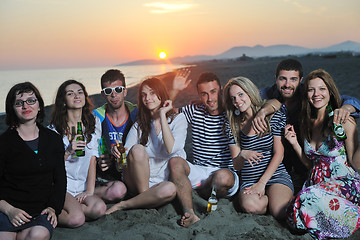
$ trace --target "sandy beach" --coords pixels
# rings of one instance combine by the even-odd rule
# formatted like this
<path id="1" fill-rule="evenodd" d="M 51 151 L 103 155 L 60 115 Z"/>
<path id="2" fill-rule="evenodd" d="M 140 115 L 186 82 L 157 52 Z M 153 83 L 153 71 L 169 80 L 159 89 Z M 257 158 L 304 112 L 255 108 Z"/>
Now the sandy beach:
<path id="1" fill-rule="evenodd" d="M 93 222 L 87 222 L 81 227 L 76 229 L 56 228 L 52 239 L 56 240 L 73 239 L 105 239 L 109 240 L 122 239 L 190 239 L 198 240 L 225 239 L 312 239 L 309 234 L 300 235 L 292 233 L 285 224 L 277 221 L 270 215 L 259 216 L 239 212 L 231 199 L 220 199 L 217 211 L 210 213 L 206 213 L 206 200 L 202 199 L 193 190 L 194 208 L 201 220 L 188 228 L 179 227 L 178 222 L 182 215 L 181 209 L 176 201 L 156 209 L 140 209 L 121 211 L 103 217 Z M 214 61 L 198 63 L 197 66 L 191 67 L 191 76 L 192 82 L 189 87 L 179 94 L 175 100 L 174 105 L 178 107 L 187 104 L 192 100 L 198 99 L 195 84 L 200 72 L 211 71 L 218 75 L 223 85 L 232 77 L 241 76 L 249 77 L 259 88 L 271 85 L 275 82 L 274 73 L 276 65 L 282 58 L 263 58 L 254 60 L 239 59 L 238 61 Z M 323 68 L 332 75 L 341 93 L 349 95 L 360 99 L 360 57 L 339 56 L 331 58 L 309 56 L 298 58 L 304 66 L 304 76 L 314 69 Z M 128 90 L 127 101 L 137 102 L 137 85 Z M 170 89 L 174 73 L 169 73 L 160 76 Z M 91 96 L 96 107 L 102 105 L 104 101 L 100 94 Z M 187 157 L 191 162 L 191 143 L 188 135 L 186 146 Z M 0 116 L 1 120 L 0 131 L 3 132 L 6 128 L 3 120 L 4 116 Z M 358 231 L 348 239 L 360 239 L 360 232 Z M 50 116 L 49 112 L 51 107 L 47 107 L 47 116 Z"/>

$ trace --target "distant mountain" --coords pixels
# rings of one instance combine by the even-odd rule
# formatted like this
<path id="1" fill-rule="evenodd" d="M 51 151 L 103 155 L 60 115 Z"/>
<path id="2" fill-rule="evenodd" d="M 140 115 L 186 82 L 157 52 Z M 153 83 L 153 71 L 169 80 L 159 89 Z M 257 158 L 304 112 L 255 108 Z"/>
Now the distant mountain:
<path id="1" fill-rule="evenodd" d="M 220 54 L 211 56 L 212 55 L 202 55 L 188 56 L 172 58 L 169 60 L 173 63 L 190 63 L 199 61 L 203 61 L 217 59 L 228 59 L 237 58 L 241 57 L 245 55 L 249 57 L 254 57 L 254 58 L 267 56 L 272 57 L 292 55 L 298 56 L 305 55 L 311 53 L 334 53 L 343 51 L 348 52 L 352 52 L 360 55 L 360 43 L 352 41 L 346 41 L 341 43 L 324 48 L 316 49 L 302 47 L 298 46 L 286 45 L 272 45 L 266 47 L 261 45 L 257 45 L 253 47 L 245 46 L 234 47 Z M 141 60 L 132 62 L 120 64 L 121 65 L 130 65 L 151 64 L 155 64 L 164 63 L 164 60 Z"/>

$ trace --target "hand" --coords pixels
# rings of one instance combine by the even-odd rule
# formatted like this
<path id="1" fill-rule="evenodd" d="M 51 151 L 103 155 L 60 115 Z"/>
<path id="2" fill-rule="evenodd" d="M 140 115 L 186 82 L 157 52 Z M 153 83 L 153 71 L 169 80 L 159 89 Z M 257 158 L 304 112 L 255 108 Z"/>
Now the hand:
<path id="1" fill-rule="evenodd" d="M 190 84 L 191 80 L 192 79 L 188 79 L 189 76 L 191 72 L 189 69 L 183 68 L 185 69 L 180 69 L 178 70 L 176 75 L 173 81 L 173 89 L 178 91 L 182 91 L 183 90 Z"/>
<path id="2" fill-rule="evenodd" d="M 298 143 L 295 130 L 294 129 L 293 125 L 287 124 L 285 127 L 285 131 L 284 136 L 289 142 L 292 145 L 294 145 Z"/>
<path id="3" fill-rule="evenodd" d="M 50 220 L 50 222 L 54 228 L 57 226 L 57 219 L 56 214 L 54 209 L 50 207 L 48 207 L 42 211 L 41 214 L 42 215 L 46 215 L 44 214 L 48 215 L 47 218 L 47 220 Z"/>
<path id="4" fill-rule="evenodd" d="M 86 144 L 86 142 L 84 141 L 77 141 L 76 139 L 82 135 L 75 135 L 74 139 L 72 140 L 70 145 L 66 151 L 67 151 L 72 154 L 74 154 L 76 150 L 83 150 L 85 148 Z"/>
<path id="5" fill-rule="evenodd" d="M 251 186 L 244 189 L 244 194 L 258 194 L 260 198 L 261 197 L 265 194 L 265 186 L 266 184 L 260 181 L 258 181 L 258 182 Z"/>
<path id="6" fill-rule="evenodd" d="M 76 199 L 79 203 L 83 203 L 83 202 L 88 196 L 92 196 L 93 194 L 94 193 L 90 193 L 86 191 L 85 192 L 77 194 L 75 197 Z"/>
<path id="7" fill-rule="evenodd" d="M 118 149 L 117 145 L 119 142 L 116 138 L 115 141 L 116 144 L 114 145 L 112 145 L 111 150 L 112 155 L 116 158 L 120 158 L 121 156 L 121 155 Z"/>
<path id="8" fill-rule="evenodd" d="M 348 109 L 352 107 L 348 105 L 343 105 L 341 108 L 337 109 L 334 110 L 334 120 L 333 122 L 338 125 L 340 123 L 345 123 L 348 119 L 351 113 L 351 111 L 352 110 Z"/>
<path id="9" fill-rule="evenodd" d="M 263 154 L 255 151 L 249 150 L 242 150 L 240 153 L 241 158 L 242 158 L 250 163 L 249 164 L 253 167 L 253 163 L 258 164 L 261 160 L 262 157 L 263 159 Z"/>
<path id="10" fill-rule="evenodd" d="M 11 223 L 16 227 L 20 226 L 26 223 L 27 222 L 29 222 L 32 217 L 26 212 L 25 211 L 18 208 L 13 207 L 8 213 L 7 215 Z"/>
<path id="11" fill-rule="evenodd" d="M 266 116 L 263 110 L 260 110 L 256 115 L 253 120 L 252 123 L 253 128 L 256 134 L 264 133 L 267 129 L 268 127 L 266 122 L 265 119 Z"/>
<path id="12" fill-rule="evenodd" d="M 106 155 L 102 154 L 103 155 L 100 155 L 97 162 L 99 167 L 103 172 L 109 169 L 113 163 L 113 159 L 110 155 Z"/>
<path id="13" fill-rule="evenodd" d="M 166 100 L 163 105 L 160 109 L 159 112 L 160 110 L 160 114 L 164 114 L 164 115 L 172 109 L 173 109 L 172 102 L 171 100 Z"/>

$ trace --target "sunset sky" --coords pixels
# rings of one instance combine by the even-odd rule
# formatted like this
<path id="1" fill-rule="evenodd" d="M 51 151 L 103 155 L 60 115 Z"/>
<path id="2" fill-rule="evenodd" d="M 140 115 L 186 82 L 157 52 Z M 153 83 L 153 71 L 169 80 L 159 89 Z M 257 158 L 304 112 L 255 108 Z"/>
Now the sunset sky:
<path id="1" fill-rule="evenodd" d="M 159 51 L 165 51 L 169 57 L 192 55 L 214 55 L 219 54 L 235 46 L 253 46 L 259 44 L 266 46 L 277 44 L 287 44 L 313 48 L 325 47 L 349 40 L 360 42 L 360 0 L 354 0 L 220 0 L 186 0 L 180 1 L 170 0 L 22 0 L 0 0 L 0 70 L 5 68 L 105 66 L 142 59 L 158 58 Z"/>

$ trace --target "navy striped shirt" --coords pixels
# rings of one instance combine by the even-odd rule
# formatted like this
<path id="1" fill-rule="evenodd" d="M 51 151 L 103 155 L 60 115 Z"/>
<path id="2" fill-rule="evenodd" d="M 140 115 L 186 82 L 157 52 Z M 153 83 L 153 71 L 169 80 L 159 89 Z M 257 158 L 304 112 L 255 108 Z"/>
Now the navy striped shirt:
<path id="1" fill-rule="evenodd" d="M 254 164 L 253 168 L 246 160 L 241 172 L 242 184 L 240 188 L 248 187 L 254 184 L 259 180 L 266 170 L 273 156 L 273 137 L 276 136 L 280 137 L 284 135 L 283 134 L 284 128 L 286 124 L 286 117 L 284 113 L 280 111 L 277 111 L 270 120 L 271 133 L 264 136 L 260 138 L 256 135 L 249 136 L 240 131 L 240 146 L 242 150 L 252 150 L 257 152 L 261 152 L 264 156 L 258 164 Z M 289 186 L 292 190 L 292 183 L 291 178 L 287 172 L 282 162 L 281 162 L 277 169 L 274 173 L 272 177 L 266 185 L 271 185 L 276 183 L 280 183 Z"/>
<path id="2" fill-rule="evenodd" d="M 192 129 L 193 164 L 204 166 L 211 166 L 221 168 L 228 168 L 234 171 L 233 167 L 232 160 L 229 148 L 229 144 L 235 144 L 234 139 L 228 137 L 224 130 L 224 125 L 227 120 L 225 112 L 218 115 L 210 115 L 205 105 L 188 105 L 179 109 L 179 111 L 184 113 L 188 122 Z"/>

